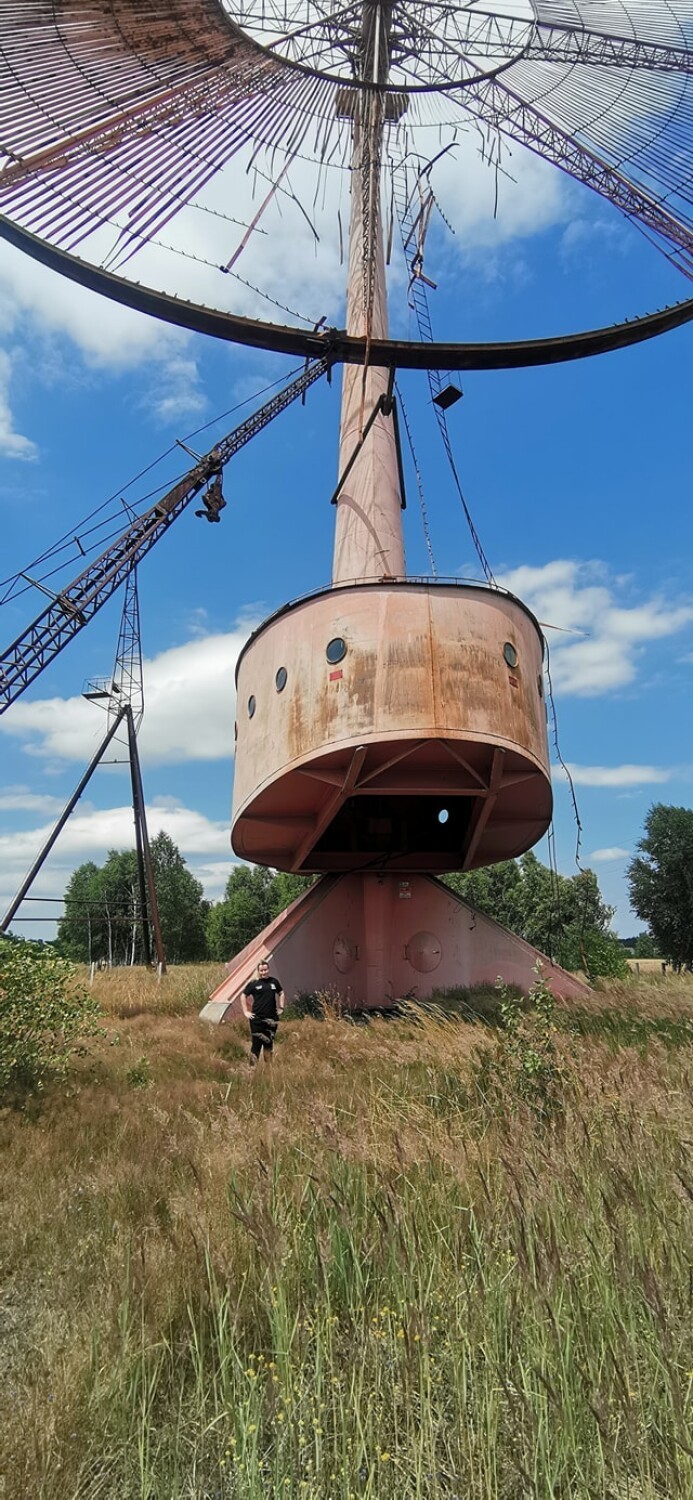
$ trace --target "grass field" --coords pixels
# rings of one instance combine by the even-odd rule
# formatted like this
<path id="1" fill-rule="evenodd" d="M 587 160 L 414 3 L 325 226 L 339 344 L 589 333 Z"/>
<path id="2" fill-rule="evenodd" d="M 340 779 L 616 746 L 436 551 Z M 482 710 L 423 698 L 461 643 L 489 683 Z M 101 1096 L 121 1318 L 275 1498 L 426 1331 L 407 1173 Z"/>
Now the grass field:
<path id="1" fill-rule="evenodd" d="M 558 1010 L 555 1033 L 523 1021 L 511 1052 L 495 1028 L 438 1012 L 364 1026 L 329 1019 L 284 1022 L 274 1065 L 249 1074 L 242 1023 L 212 1033 L 200 1026 L 196 1011 L 217 977 L 208 969 L 176 971 L 163 982 L 123 971 L 96 977 L 107 1033 L 75 1061 L 68 1080 L 24 1107 L 0 1114 L 0 1496 L 5 1500 L 374 1500 L 661 1500 L 693 1496 L 693 1119 L 693 981 L 642 977 L 602 990 L 577 1011 Z M 547 1054 L 551 1062 L 551 1118 L 540 1107 Z"/>

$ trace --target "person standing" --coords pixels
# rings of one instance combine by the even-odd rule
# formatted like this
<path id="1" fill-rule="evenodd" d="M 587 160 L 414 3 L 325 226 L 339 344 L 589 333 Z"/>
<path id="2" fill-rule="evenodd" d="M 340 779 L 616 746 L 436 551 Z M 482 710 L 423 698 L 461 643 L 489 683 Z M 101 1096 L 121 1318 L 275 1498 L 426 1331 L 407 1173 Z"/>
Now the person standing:
<path id="1" fill-rule="evenodd" d="M 271 1060 L 277 1027 L 284 1010 L 285 998 L 281 983 L 270 974 L 268 960 L 261 960 L 258 965 L 256 978 L 247 985 L 241 997 L 241 1004 L 244 1015 L 249 1022 L 251 1039 L 250 1066 L 255 1066 L 261 1053 Z"/>

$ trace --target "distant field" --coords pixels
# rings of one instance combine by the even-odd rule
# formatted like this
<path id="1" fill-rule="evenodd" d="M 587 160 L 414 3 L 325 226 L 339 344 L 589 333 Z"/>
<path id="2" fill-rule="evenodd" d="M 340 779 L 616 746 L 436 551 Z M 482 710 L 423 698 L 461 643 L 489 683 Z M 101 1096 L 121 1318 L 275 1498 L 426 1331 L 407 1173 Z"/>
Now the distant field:
<path id="1" fill-rule="evenodd" d="M 650 959 L 638 959 L 628 958 L 627 962 L 630 969 L 634 974 L 650 975 L 662 973 L 662 960 L 658 958 Z"/>
<path id="2" fill-rule="evenodd" d="M 693 1495 L 692 1150 L 693 981 L 645 974 L 599 990 L 580 1008 L 556 1010 L 554 1031 L 530 1015 L 512 1042 L 494 1026 L 437 1011 L 363 1025 L 328 1019 L 284 1021 L 274 1066 L 249 1075 L 244 1024 L 213 1031 L 199 1024 L 196 1013 L 221 971 L 213 966 L 177 970 L 161 981 L 133 970 L 95 976 L 107 1034 L 76 1060 L 68 1083 L 17 1111 L 0 1111 L 0 1496 L 5 1500 L 447 1500 L 689 1500 Z M 464 996 L 464 1012 L 494 1018 L 498 1005 L 489 989 Z"/>

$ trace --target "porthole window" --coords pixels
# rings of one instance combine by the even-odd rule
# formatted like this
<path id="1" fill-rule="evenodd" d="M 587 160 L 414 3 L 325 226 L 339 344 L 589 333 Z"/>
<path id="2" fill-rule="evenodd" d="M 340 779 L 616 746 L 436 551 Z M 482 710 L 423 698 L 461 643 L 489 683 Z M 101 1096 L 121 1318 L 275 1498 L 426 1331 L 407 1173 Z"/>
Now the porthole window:
<path id="1" fill-rule="evenodd" d="M 518 654 L 514 645 L 510 642 L 506 642 L 503 647 L 503 653 L 504 659 L 508 667 L 512 669 L 516 667 L 518 663 Z"/>
<path id="2" fill-rule="evenodd" d="M 443 825 L 447 823 L 449 818 L 449 810 L 444 807 L 438 811 L 437 817 L 439 824 Z"/>
<path id="3" fill-rule="evenodd" d="M 329 664 L 335 665 L 343 660 L 347 652 L 347 646 L 345 640 L 340 637 L 336 637 L 329 642 L 326 648 L 326 657 Z"/>
<path id="4" fill-rule="evenodd" d="M 251 695 L 248 700 L 248 716 L 251 720 L 255 713 L 256 709 L 256 699 L 254 695 Z"/>
<path id="5" fill-rule="evenodd" d="M 287 672 L 286 668 L 282 666 L 278 670 L 275 677 L 275 683 L 276 691 L 280 693 L 284 690 L 287 680 Z"/>

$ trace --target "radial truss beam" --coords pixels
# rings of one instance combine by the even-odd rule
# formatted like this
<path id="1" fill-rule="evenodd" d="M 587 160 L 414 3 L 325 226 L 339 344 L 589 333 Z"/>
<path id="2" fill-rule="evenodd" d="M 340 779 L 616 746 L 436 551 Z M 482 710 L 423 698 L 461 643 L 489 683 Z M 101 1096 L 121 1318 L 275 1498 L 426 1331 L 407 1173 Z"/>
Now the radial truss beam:
<path id="1" fill-rule="evenodd" d="M 492 126 L 606 198 L 624 213 L 626 217 L 639 223 L 675 249 L 680 269 L 693 280 L 693 227 L 684 224 L 651 195 L 598 155 L 586 147 L 533 105 L 529 104 L 511 89 L 506 80 L 502 84 L 490 81 L 468 90 L 465 97 L 468 110 L 487 125 Z"/>

